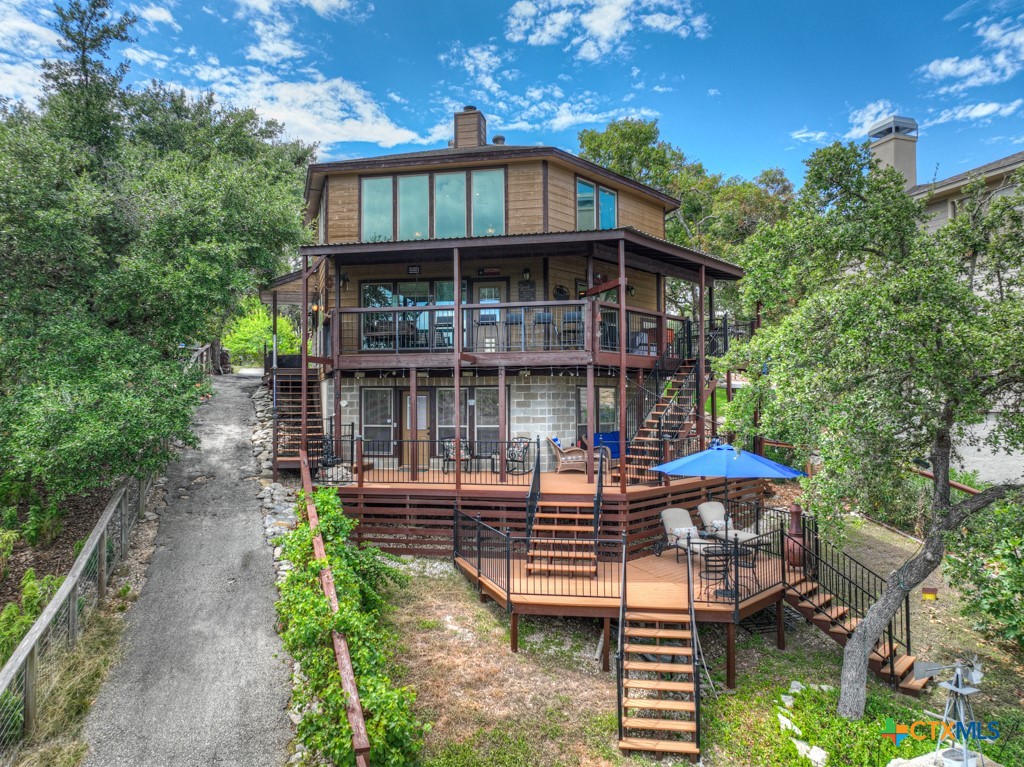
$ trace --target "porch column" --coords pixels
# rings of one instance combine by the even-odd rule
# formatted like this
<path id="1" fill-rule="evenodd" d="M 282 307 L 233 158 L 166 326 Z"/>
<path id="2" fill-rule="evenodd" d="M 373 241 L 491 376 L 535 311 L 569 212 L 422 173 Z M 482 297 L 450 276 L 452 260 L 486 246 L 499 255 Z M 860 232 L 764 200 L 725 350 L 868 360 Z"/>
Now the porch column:
<path id="1" fill-rule="evenodd" d="M 624 239 L 619 239 L 618 250 L 619 285 L 618 289 L 619 311 L 619 423 L 620 430 L 619 447 L 620 456 L 619 461 L 620 491 L 625 495 L 627 484 L 626 470 L 627 430 L 626 408 L 627 402 L 627 363 L 626 359 L 627 339 L 626 286 L 625 245 Z"/>
<path id="2" fill-rule="evenodd" d="M 699 428 L 699 445 L 701 451 L 707 448 L 704 402 L 706 368 L 705 308 L 706 267 L 702 264 L 700 268 L 698 294 L 698 351 L 697 355 L 698 373 L 696 377 L 697 389 L 697 417 Z"/>
<path id="3" fill-rule="evenodd" d="M 276 371 L 277 365 L 277 354 L 278 342 L 277 335 L 278 313 L 278 295 L 276 289 L 272 294 L 272 361 L 271 369 Z"/>
<path id="4" fill-rule="evenodd" d="M 303 255 L 302 293 L 302 304 L 300 312 L 301 325 L 300 340 L 301 421 L 300 430 L 300 450 L 305 451 L 307 447 L 308 425 L 307 421 L 308 415 L 308 347 L 307 338 L 309 326 L 308 321 L 308 282 L 309 272 L 308 255 Z"/>
<path id="5" fill-rule="evenodd" d="M 277 379 L 277 330 L 278 308 L 278 295 L 276 289 L 272 294 L 272 345 L 271 376 L 270 380 L 273 411 L 272 420 L 272 482 L 278 482 L 278 430 L 277 397 L 278 384 Z"/>
<path id="6" fill-rule="evenodd" d="M 419 476 L 418 469 L 420 447 L 417 441 L 419 435 L 418 422 L 418 393 L 417 368 L 411 367 L 409 371 L 410 380 L 409 401 L 409 422 L 407 428 L 413 442 L 410 451 L 410 470 L 413 481 L 417 481 Z"/>
<path id="7" fill-rule="evenodd" d="M 332 342 L 332 363 L 334 383 L 334 427 L 332 437 L 335 441 L 334 447 L 340 447 L 338 440 L 340 436 L 341 401 L 340 388 L 341 378 L 340 374 L 341 340 L 340 291 L 341 283 L 339 266 L 335 260 Z"/>
<path id="8" fill-rule="evenodd" d="M 595 464 L 596 456 L 595 445 L 596 419 L 596 393 L 594 364 L 592 362 L 587 364 L 586 381 L 586 410 L 587 416 L 586 421 L 587 461 L 587 481 L 592 484 L 595 480 Z"/>
<path id="9" fill-rule="evenodd" d="M 784 616 L 784 601 L 781 597 L 776 603 L 776 620 L 777 648 L 781 650 L 785 650 L 786 646 Z"/>
<path id="10" fill-rule="evenodd" d="M 453 334 L 454 354 L 454 383 L 455 473 L 456 494 L 461 490 L 461 456 L 462 452 L 461 435 L 461 357 L 463 349 L 462 325 L 461 290 L 461 262 L 459 248 L 453 248 L 454 294 Z"/>
<path id="11" fill-rule="evenodd" d="M 731 622 L 727 624 L 727 675 L 726 688 L 731 689 L 736 689 L 736 622 Z"/>
<path id="12" fill-rule="evenodd" d="M 506 372 L 505 365 L 500 365 L 498 371 L 498 423 L 499 433 L 498 437 L 499 445 L 498 451 L 499 457 L 499 480 L 503 485 L 506 480 L 507 463 L 508 435 L 506 389 Z"/>

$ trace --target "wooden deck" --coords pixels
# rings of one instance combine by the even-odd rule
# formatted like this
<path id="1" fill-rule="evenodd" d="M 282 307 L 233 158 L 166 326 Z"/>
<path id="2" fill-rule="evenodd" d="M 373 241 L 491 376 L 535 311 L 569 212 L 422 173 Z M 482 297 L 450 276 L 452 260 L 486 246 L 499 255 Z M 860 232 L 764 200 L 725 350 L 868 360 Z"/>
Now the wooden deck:
<path id="1" fill-rule="evenodd" d="M 512 585 L 507 594 L 503 586 L 505 559 L 482 559 L 480 567 L 483 576 L 478 576 L 476 565 L 460 557 L 455 563 L 489 597 L 506 608 L 511 600 L 511 613 L 520 614 L 615 618 L 619 615 L 621 572 L 621 563 L 616 561 L 599 561 L 597 575 L 575 577 L 526 573 L 526 559 L 514 559 L 508 567 Z M 688 612 L 690 599 L 685 558 L 676 563 L 674 552 L 667 552 L 662 557 L 648 556 L 627 562 L 627 605 L 629 609 L 674 612 Z M 714 595 L 724 584 L 705 581 L 698 575 L 703 560 L 698 556 L 694 560 L 695 611 L 698 622 L 733 623 L 735 602 Z M 784 586 L 780 583 L 757 583 L 741 573 L 739 619 L 744 618 L 783 598 Z M 780 565 L 772 569 L 781 573 Z"/>
<path id="2" fill-rule="evenodd" d="M 439 471 L 428 472 L 431 478 L 440 475 L 445 481 L 415 481 L 409 471 L 409 481 L 394 481 L 395 475 L 402 472 L 393 468 L 373 468 L 366 470 L 363 479 L 363 488 L 413 491 L 417 489 L 430 490 L 452 490 L 456 484 L 454 470 L 443 476 Z M 465 471 L 461 473 L 461 487 L 467 491 L 491 490 L 501 492 L 519 492 L 524 495 L 529 491 L 531 475 L 509 475 L 508 481 L 501 483 L 497 472 L 483 471 Z M 587 482 L 587 475 L 583 472 L 541 472 L 541 492 L 555 495 L 586 496 L 593 498 L 597 484 Z M 660 486 L 656 484 L 627 485 L 627 495 L 645 492 Z M 621 489 L 617 483 L 613 485 L 606 482 L 603 494 L 621 494 Z M 701 481 L 695 478 L 680 478 L 672 481 L 672 485 L 683 486 Z"/>

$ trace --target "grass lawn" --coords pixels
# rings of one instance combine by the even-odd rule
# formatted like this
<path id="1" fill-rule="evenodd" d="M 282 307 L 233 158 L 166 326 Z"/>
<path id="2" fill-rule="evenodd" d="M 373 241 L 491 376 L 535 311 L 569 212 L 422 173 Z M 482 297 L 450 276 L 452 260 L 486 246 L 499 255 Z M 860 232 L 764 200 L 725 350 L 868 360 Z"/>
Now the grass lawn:
<path id="1" fill-rule="evenodd" d="M 402 636 L 401 677 L 417 689 L 417 714 L 434 724 L 426 742 L 424 764 L 428 767 L 624 765 L 654 764 L 643 756 L 623 757 L 616 747 L 615 673 L 602 673 L 595 657 L 600 623 L 591 620 L 526 617 L 520 621 L 520 653 L 509 652 L 509 623 L 505 611 L 491 603 L 480 604 L 476 590 L 444 560 L 414 560 L 409 566 L 414 576 L 408 589 L 396 596 L 395 622 Z M 806 767 L 809 763 L 779 729 L 780 696 L 792 683 L 838 686 L 843 650 L 815 627 L 801 621 L 787 636 L 787 650 L 779 652 L 771 641 L 739 629 L 738 690 L 703 701 L 703 763 L 708 767 Z M 895 755 L 905 758 L 930 750 L 929 742 L 906 741 L 897 749 L 879 736 L 886 716 L 902 721 L 930 719 L 923 710 L 941 708 L 942 696 L 935 691 L 921 701 L 893 694 L 881 681 L 870 675 L 868 715 L 853 726 L 833 715 L 837 691 L 807 691 L 798 696 L 791 718 L 804 729 L 804 738 L 831 751 L 829 766 L 884 767 Z M 931 661 L 953 657 L 957 648 L 976 648 L 986 664 L 985 693 L 976 705 L 980 719 L 1002 718 L 1004 729 L 1022 716 L 1021 663 L 1004 649 L 986 643 L 957 615 L 954 597 L 947 588 L 937 604 L 913 603 L 915 652 Z M 871 524 L 852 531 L 850 548 L 878 570 L 910 542 Z M 725 628 L 702 625 L 701 638 L 714 680 L 721 686 L 725 677 Z M 1019 738 L 1010 738 L 1006 750 L 990 752 L 1006 765 L 1024 764 Z M 658 764 L 685 763 L 665 759 Z"/>

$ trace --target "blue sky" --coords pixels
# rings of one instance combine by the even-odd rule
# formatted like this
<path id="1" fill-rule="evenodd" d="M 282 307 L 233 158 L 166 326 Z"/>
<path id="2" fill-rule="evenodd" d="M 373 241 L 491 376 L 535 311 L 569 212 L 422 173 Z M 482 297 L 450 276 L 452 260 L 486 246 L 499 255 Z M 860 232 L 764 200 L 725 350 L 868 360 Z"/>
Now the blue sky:
<path id="1" fill-rule="evenodd" d="M 802 177 L 802 161 L 819 145 L 837 139 L 863 139 L 868 123 L 894 112 L 916 118 L 922 127 L 918 150 L 919 182 L 945 177 L 1024 149 L 1024 0 L 994 0 L 836 3 L 670 0 L 292 0 L 140 0 L 117 6 L 140 15 L 136 42 L 117 51 L 131 60 L 130 83 L 156 78 L 197 91 L 212 90 L 221 98 L 283 121 L 290 135 L 320 144 L 320 159 L 338 159 L 444 146 L 451 133 L 451 112 L 465 104 L 475 104 L 487 114 L 490 134 L 503 133 L 510 144 L 550 144 L 575 151 L 577 131 L 623 116 L 657 117 L 664 137 L 713 171 L 750 177 L 766 167 L 781 166 L 795 179 Z M 47 27 L 53 5 L 37 0 L 0 0 L 0 94 L 32 101 L 39 93 L 37 62 L 55 52 L 55 36 Z"/>

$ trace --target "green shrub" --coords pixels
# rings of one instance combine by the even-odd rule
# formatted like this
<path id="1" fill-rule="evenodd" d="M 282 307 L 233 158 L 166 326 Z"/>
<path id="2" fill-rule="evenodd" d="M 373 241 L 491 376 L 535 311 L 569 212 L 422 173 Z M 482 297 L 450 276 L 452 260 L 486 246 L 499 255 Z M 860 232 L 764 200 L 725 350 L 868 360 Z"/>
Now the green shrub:
<path id="1" fill-rule="evenodd" d="M 62 513 L 58 505 L 54 500 L 44 504 L 33 504 L 29 506 L 28 517 L 22 528 L 23 534 L 27 542 L 32 546 L 48 546 L 54 540 L 61 530 L 61 523 Z"/>
<path id="2" fill-rule="evenodd" d="M 416 695 L 409 687 L 396 687 L 390 676 L 397 637 L 385 618 L 388 611 L 387 590 L 405 583 L 408 577 L 393 566 L 394 559 L 373 547 L 353 545 L 349 539 L 357 522 L 344 516 L 335 490 L 321 489 L 314 496 L 320 520 L 320 528 L 339 599 L 339 612 L 332 615 L 318 578 L 323 563 L 313 560 L 312 532 L 306 524 L 284 537 L 284 556 L 294 564 L 281 588 L 281 596 L 276 605 L 285 648 L 301 665 L 304 681 L 295 691 L 293 701 L 304 712 L 297 734 L 313 755 L 328 759 L 339 767 L 356 764 L 345 707 L 346 695 L 342 689 L 329 633 L 335 629 L 347 638 L 371 746 L 370 763 L 397 766 L 416 762 L 427 726 L 416 720 L 411 709 Z M 304 499 L 300 497 L 296 510 L 304 510 Z"/>
<path id="3" fill-rule="evenodd" d="M 62 577 L 47 575 L 42 580 L 37 579 L 34 569 L 29 568 L 21 579 L 21 600 L 9 602 L 0 613 L 0 664 L 5 663 L 58 589 L 63 581 Z"/>
<path id="4" fill-rule="evenodd" d="M 20 536 L 17 531 L 5 529 L 0 531 L 0 581 L 6 576 L 7 570 L 7 565 L 10 557 L 13 553 L 14 547 Z"/>
<path id="5" fill-rule="evenodd" d="M 978 627 L 990 634 L 1011 642 L 1024 650 L 1024 504 L 1000 503 L 992 506 L 970 519 L 964 527 L 949 536 L 948 542 L 951 556 L 946 558 L 945 571 L 953 585 L 959 589 L 963 597 L 964 613 L 976 620 Z"/>
<path id="6" fill-rule="evenodd" d="M 262 364 L 264 349 L 270 350 L 273 341 L 272 320 L 269 310 L 256 296 L 245 300 L 241 308 L 242 313 L 230 323 L 222 344 L 230 353 L 233 361 L 240 364 Z M 279 354 L 297 354 L 299 350 L 299 339 L 291 319 L 286 316 L 279 316 L 277 328 Z"/>

